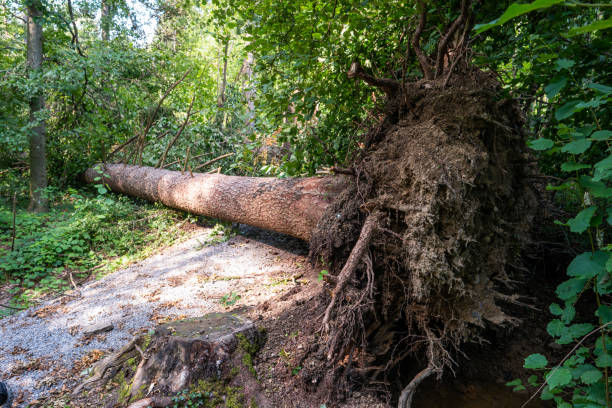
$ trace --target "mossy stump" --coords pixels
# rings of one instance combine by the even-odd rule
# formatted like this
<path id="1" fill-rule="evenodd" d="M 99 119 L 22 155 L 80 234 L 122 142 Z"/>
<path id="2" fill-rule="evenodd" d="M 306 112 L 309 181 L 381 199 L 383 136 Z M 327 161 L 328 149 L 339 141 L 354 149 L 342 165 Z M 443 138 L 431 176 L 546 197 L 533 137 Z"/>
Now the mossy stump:
<path id="1" fill-rule="evenodd" d="M 118 375 L 122 375 L 125 380 L 119 395 L 119 403 L 133 402 L 148 397 L 155 397 L 165 400 L 167 396 L 173 395 L 202 380 L 216 380 L 226 377 L 230 368 L 227 363 L 242 341 L 258 343 L 260 334 L 252 322 L 238 315 L 230 313 L 212 313 L 203 316 L 174 321 L 159 325 L 152 334 L 135 338 L 119 351 L 108 356 L 94 367 L 94 376 L 75 389 L 76 394 L 85 387 L 98 383 L 106 384 Z"/>
<path id="2" fill-rule="evenodd" d="M 153 384 L 153 388 L 163 395 L 176 393 L 201 379 L 219 378 L 223 375 L 224 363 L 229 360 L 239 343 L 238 334 L 250 340 L 254 340 L 258 334 L 257 330 L 252 322 L 237 315 L 229 313 L 214 313 L 199 317 L 186 319 L 162 324 L 155 331 L 134 376 L 131 391 L 132 398 L 137 398 L 147 393 Z"/>

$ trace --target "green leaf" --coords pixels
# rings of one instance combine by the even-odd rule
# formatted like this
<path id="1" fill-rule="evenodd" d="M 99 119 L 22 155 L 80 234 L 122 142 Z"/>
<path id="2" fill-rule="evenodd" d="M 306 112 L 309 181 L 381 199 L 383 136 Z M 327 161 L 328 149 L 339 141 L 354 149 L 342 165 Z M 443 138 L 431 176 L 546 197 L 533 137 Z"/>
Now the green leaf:
<path id="1" fill-rule="evenodd" d="M 600 354 L 598 358 L 597 358 L 595 362 L 596 366 L 603 368 L 612 367 L 612 356 L 608 353 L 603 352 L 605 353 Z"/>
<path id="2" fill-rule="evenodd" d="M 529 386 L 530 385 L 534 387 L 538 385 L 538 376 L 536 375 L 531 375 L 528 379 Z"/>
<path id="3" fill-rule="evenodd" d="M 591 168 L 591 165 L 573 162 L 566 162 L 561 165 L 561 170 L 565 172 L 572 172 L 584 169 L 588 169 Z"/>
<path id="4" fill-rule="evenodd" d="M 554 146 L 554 142 L 552 140 L 545 138 L 539 138 L 529 142 L 528 145 L 531 149 L 540 151 L 542 150 L 546 150 Z"/>
<path id="5" fill-rule="evenodd" d="M 580 212 L 573 218 L 568 220 L 567 223 L 570 227 L 570 232 L 582 233 L 587 230 L 590 224 L 591 220 L 597 209 L 597 206 L 592 206 L 585 209 Z M 579 276 L 577 275 L 569 275 L 572 276 Z M 568 275 L 569 273 L 569 267 L 568 269 Z"/>
<path id="6" fill-rule="evenodd" d="M 570 101 L 565 104 L 559 108 L 555 112 L 555 120 L 560 121 L 566 119 L 572 116 L 572 115 L 580 110 L 576 108 L 582 101 Z"/>
<path id="7" fill-rule="evenodd" d="M 608 169 L 612 168 L 612 155 L 609 155 L 608 157 L 596 163 L 595 166 L 596 169 Z"/>
<path id="8" fill-rule="evenodd" d="M 594 132 L 591 136 L 592 141 L 593 140 L 600 141 L 604 141 L 609 139 L 612 138 L 612 131 L 608 130 L 602 130 Z"/>
<path id="9" fill-rule="evenodd" d="M 555 4 L 561 3 L 565 0 L 537 0 L 533 2 L 526 4 L 514 3 L 508 7 L 508 9 L 498 18 L 488 23 L 476 25 L 474 28 L 477 34 L 481 33 L 493 27 L 498 26 L 514 18 L 535 10 L 549 7 Z"/>
<path id="10" fill-rule="evenodd" d="M 583 289 L 588 279 L 580 278 L 571 278 L 557 286 L 556 292 L 557 296 L 562 300 L 566 301 L 578 295 Z"/>
<path id="11" fill-rule="evenodd" d="M 549 309 L 550 313 L 556 316 L 559 316 L 563 314 L 563 310 L 561 307 L 561 306 L 556 303 L 552 303 L 549 307 Z"/>
<path id="12" fill-rule="evenodd" d="M 572 60 L 564 58 L 563 58 L 556 60 L 556 70 L 568 69 L 574 66 L 575 62 Z"/>
<path id="13" fill-rule="evenodd" d="M 546 382 L 552 390 L 557 387 L 566 385 L 571 382 L 572 378 L 571 371 L 567 368 L 561 367 L 563 368 L 558 368 L 551 371 L 546 377 Z"/>
<path id="14" fill-rule="evenodd" d="M 568 79 L 566 77 L 562 77 L 562 78 L 558 80 L 555 82 L 553 82 L 546 86 L 544 90 L 548 98 L 550 99 L 554 98 L 567 83 Z"/>
<path id="15" fill-rule="evenodd" d="M 606 95 L 612 94 L 612 87 L 600 84 L 595 83 L 591 83 L 587 86 L 590 88 L 600 92 Z"/>
<path id="16" fill-rule="evenodd" d="M 592 324 L 586 323 L 579 323 L 568 326 L 563 330 L 560 337 L 557 341 L 558 344 L 568 344 L 582 337 L 587 334 L 595 328 Z"/>
<path id="17" fill-rule="evenodd" d="M 584 175 L 579 178 L 579 184 L 595 196 L 594 197 L 606 198 L 612 196 L 612 189 L 606 186 L 606 184 L 600 181 L 596 181 L 592 178 Z"/>
<path id="18" fill-rule="evenodd" d="M 580 27 L 575 27 L 570 30 L 567 34 L 569 36 L 573 36 L 587 33 L 599 30 L 607 29 L 612 27 L 612 17 L 604 20 L 600 20 L 596 22 Z"/>
<path id="19" fill-rule="evenodd" d="M 582 374 L 580 377 L 581 381 L 586 384 L 592 384 L 598 381 L 602 378 L 603 375 L 599 370 L 595 369 L 590 369 Z"/>
<path id="20" fill-rule="evenodd" d="M 566 152 L 574 154 L 580 154 L 585 152 L 592 145 L 592 141 L 588 139 L 580 139 L 571 142 L 563 146 L 561 150 L 562 152 Z"/>
<path id="21" fill-rule="evenodd" d="M 604 305 L 603 304 L 598 307 L 596 314 L 601 320 L 601 324 L 606 324 L 612 321 L 612 306 Z"/>
<path id="22" fill-rule="evenodd" d="M 536 354 L 532 354 L 525 359 L 524 364 L 524 368 L 529 369 L 539 369 L 544 368 L 547 366 L 548 362 L 545 356 L 541 354 L 537 353 Z"/>
<path id="23" fill-rule="evenodd" d="M 567 271 L 567 275 L 573 277 L 579 277 L 589 279 L 599 274 L 604 268 L 609 256 L 608 254 L 602 251 L 596 251 L 595 253 L 587 252 L 581 254 L 574 258 L 568 267 Z"/>

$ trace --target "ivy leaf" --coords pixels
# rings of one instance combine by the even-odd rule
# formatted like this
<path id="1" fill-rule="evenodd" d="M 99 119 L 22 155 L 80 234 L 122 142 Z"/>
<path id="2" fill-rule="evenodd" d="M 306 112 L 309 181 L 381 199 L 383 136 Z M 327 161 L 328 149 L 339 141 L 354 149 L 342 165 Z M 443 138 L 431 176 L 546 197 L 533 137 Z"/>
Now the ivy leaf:
<path id="1" fill-rule="evenodd" d="M 529 142 L 528 145 L 531 149 L 540 151 L 542 150 L 546 150 L 554 146 L 554 142 L 552 140 L 545 138 L 539 138 Z"/>
<path id="2" fill-rule="evenodd" d="M 592 141 L 588 139 L 578 139 L 580 140 L 573 141 L 563 146 L 561 150 L 562 152 L 566 152 L 574 154 L 580 154 L 585 152 L 592 145 Z"/>
<path id="3" fill-rule="evenodd" d="M 604 141 L 609 139 L 612 138 L 612 131 L 608 130 L 602 130 L 594 132 L 591 136 L 592 141 L 593 140 L 600 141 Z"/>
<path id="4" fill-rule="evenodd" d="M 560 121 L 566 119 L 572 116 L 572 115 L 581 110 L 575 107 L 584 101 L 575 100 L 577 101 L 572 101 L 568 102 L 559 108 L 555 112 L 555 120 Z"/>
<path id="5" fill-rule="evenodd" d="M 580 377 L 581 381 L 586 384 L 592 384 L 597 382 L 601 379 L 603 375 L 599 370 L 595 369 L 590 369 L 582 374 Z"/>
<path id="6" fill-rule="evenodd" d="M 525 359 L 524 364 L 524 368 L 529 369 L 539 369 L 544 368 L 547 366 L 548 362 L 545 356 L 541 354 L 537 353 L 536 354 L 532 354 Z"/>
<path id="7" fill-rule="evenodd" d="M 600 20 L 596 22 L 580 27 L 575 27 L 571 29 L 567 34 L 569 36 L 573 36 L 587 33 L 599 30 L 607 29 L 612 27 L 612 17 L 604 20 Z"/>
<path id="8" fill-rule="evenodd" d="M 546 377 L 546 382 L 551 389 L 561 386 L 567 385 L 572 379 L 571 371 L 567 368 L 562 367 L 551 371 Z"/>
<path id="9" fill-rule="evenodd" d="M 567 83 L 568 79 L 566 77 L 562 77 L 562 78 L 558 80 L 555 82 L 553 82 L 546 86 L 544 90 L 548 98 L 551 99 L 555 97 Z"/>
<path id="10" fill-rule="evenodd" d="M 587 230 L 590 224 L 591 220 L 597 209 L 597 206 L 591 206 L 581 211 L 573 218 L 568 220 L 567 223 L 570 227 L 570 232 L 582 233 Z M 577 275 L 569 275 L 572 276 L 579 276 Z M 569 273 L 569 267 L 568 269 L 568 275 Z"/>

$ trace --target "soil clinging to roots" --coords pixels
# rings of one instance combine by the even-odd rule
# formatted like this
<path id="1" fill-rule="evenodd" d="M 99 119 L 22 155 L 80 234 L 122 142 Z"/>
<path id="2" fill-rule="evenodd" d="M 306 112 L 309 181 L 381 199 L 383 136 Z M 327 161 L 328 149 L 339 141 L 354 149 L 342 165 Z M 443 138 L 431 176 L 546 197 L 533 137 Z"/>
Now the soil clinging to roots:
<path id="1" fill-rule="evenodd" d="M 498 288 L 509 281 L 508 265 L 516 262 L 522 245 L 526 242 L 535 207 L 535 198 L 530 186 L 522 114 L 511 99 L 501 97 L 499 84 L 488 74 L 475 69 L 469 73 L 453 76 L 447 84 L 440 80 L 423 80 L 403 86 L 404 90 L 389 98 L 384 119 L 367 137 L 364 150 L 353 168 L 356 176 L 350 186 L 328 210 L 311 240 L 311 258 L 324 264 L 333 276 L 328 281 L 335 286 L 324 320 L 323 332 L 329 360 L 354 367 L 353 373 L 366 373 L 370 380 L 395 368 L 409 356 L 421 361 L 421 367 L 439 375 L 444 367 L 453 367 L 452 356 L 463 342 L 480 340 L 481 329 L 487 325 L 516 324 L 516 319 L 504 313 L 499 304 L 518 300 L 500 293 Z M 375 222 L 374 232 L 364 233 L 367 226 Z M 358 254 L 361 262 L 351 262 Z"/>

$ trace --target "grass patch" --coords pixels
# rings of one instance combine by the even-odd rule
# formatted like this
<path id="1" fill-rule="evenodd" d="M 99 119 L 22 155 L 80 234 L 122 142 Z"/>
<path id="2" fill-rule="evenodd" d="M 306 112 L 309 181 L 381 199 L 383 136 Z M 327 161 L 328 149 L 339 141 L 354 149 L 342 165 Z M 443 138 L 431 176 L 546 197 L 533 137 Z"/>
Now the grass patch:
<path id="1" fill-rule="evenodd" d="M 12 304 L 27 306 L 40 297 L 51 292 L 61 292 L 71 287 L 70 277 L 77 282 L 88 277 L 94 267 L 104 263 L 104 268 L 95 269 L 96 275 L 102 276 L 133 262 L 145 258 L 158 249 L 172 243 L 186 234 L 183 225 L 198 220 L 193 216 L 158 205 L 111 194 L 95 195 L 83 190 L 70 190 L 65 194 L 53 197 L 50 212 L 42 214 L 32 214 L 19 205 L 16 214 L 16 236 L 14 250 L 11 251 L 13 224 L 12 209 L 10 203 L 0 203 L 0 283 L 7 285 L 13 297 Z"/>

